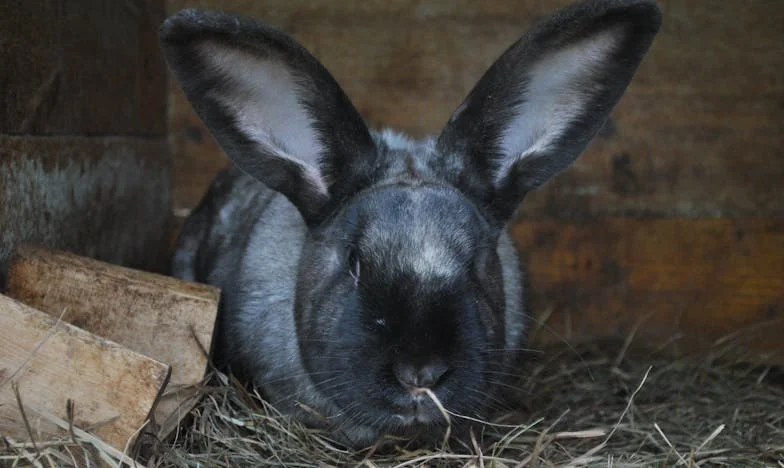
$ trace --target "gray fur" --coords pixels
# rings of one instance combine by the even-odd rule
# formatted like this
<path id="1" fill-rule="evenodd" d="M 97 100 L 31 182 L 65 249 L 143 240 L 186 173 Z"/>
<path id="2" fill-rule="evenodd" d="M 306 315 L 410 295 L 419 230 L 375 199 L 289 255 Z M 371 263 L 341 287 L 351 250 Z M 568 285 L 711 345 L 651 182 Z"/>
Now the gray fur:
<path id="1" fill-rule="evenodd" d="M 308 233 L 307 227 L 295 206 L 280 194 L 271 190 L 232 165 L 217 177 L 202 205 L 194 211 L 183 230 L 174 261 L 172 274 L 177 277 L 215 285 L 222 290 L 220 322 L 221 337 L 217 354 L 219 365 L 231 362 L 234 370 L 257 385 L 277 408 L 294 414 L 311 425 L 323 425 L 308 411 L 303 411 L 299 404 L 318 409 L 325 417 L 339 419 L 341 411 L 317 390 L 311 376 L 303 370 L 294 320 L 299 257 Z M 522 344 L 526 322 L 523 303 L 523 276 L 514 245 L 507 231 L 503 230 L 499 238 L 497 251 L 502 263 L 506 307 L 505 320 L 505 347 L 516 348 Z M 403 154 L 418 154 L 419 158 L 434 151 L 432 139 L 419 142 L 389 130 L 374 134 L 378 145 Z M 360 445 L 371 443 L 380 436 L 376 428 L 359 425 L 352 427 L 341 427 L 341 437 Z M 444 228 L 440 224 L 426 223 L 413 226 L 420 234 L 418 241 L 426 240 Z M 386 179 L 392 183 L 409 178 L 405 164 L 394 164 L 386 174 Z M 416 257 L 409 257 L 410 268 L 417 270 Z M 276 355 L 271 360 L 268 355 L 272 349 Z M 512 353 L 504 356 L 511 360 Z"/>
<path id="2" fill-rule="evenodd" d="M 325 427 L 347 444 L 367 446 L 386 434 L 437 440 L 445 425 L 438 408 L 413 387 L 425 382 L 448 410 L 475 418 L 484 417 L 488 394 L 498 391 L 498 376 L 509 372 L 519 359 L 526 332 L 524 274 L 506 226 L 525 194 L 571 163 L 589 142 L 621 96 L 658 29 L 661 15 L 649 0 L 601 0 L 578 3 L 539 23 L 500 57 L 457 110 L 439 136 L 417 141 L 391 131 L 371 132 L 336 82 L 317 60 L 286 34 L 255 21 L 220 12 L 186 10 L 168 20 L 161 31 L 165 52 L 188 98 L 236 166 L 220 174 L 183 229 L 173 267 L 174 276 L 217 285 L 223 292 L 214 351 L 215 363 L 255 386 L 280 409 L 311 424 Z M 468 427 L 463 419 L 454 421 L 459 431 Z"/>

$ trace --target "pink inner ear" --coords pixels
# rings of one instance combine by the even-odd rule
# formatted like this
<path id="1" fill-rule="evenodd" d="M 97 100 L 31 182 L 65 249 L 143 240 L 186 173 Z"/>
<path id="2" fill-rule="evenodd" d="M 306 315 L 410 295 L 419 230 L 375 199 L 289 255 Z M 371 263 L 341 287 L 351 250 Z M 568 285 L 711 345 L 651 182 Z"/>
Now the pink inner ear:
<path id="1" fill-rule="evenodd" d="M 244 51 L 225 47 L 215 42 L 205 42 L 198 47 L 204 59 L 230 86 L 210 90 L 211 97 L 215 98 L 232 110 L 240 130 L 249 138 L 265 147 L 279 148 L 282 154 L 299 161 L 317 171 L 319 167 L 319 159 L 324 150 L 308 112 L 299 101 L 296 79 L 283 62 L 273 57 L 263 59 Z"/>
<path id="2" fill-rule="evenodd" d="M 618 27 L 601 32 L 546 56 L 532 67 L 528 74 L 529 82 L 523 101 L 503 135 L 502 148 L 504 159 L 496 176 L 497 181 L 503 178 L 512 165 L 530 155 L 547 151 L 550 145 L 566 132 L 574 119 L 586 111 L 586 106 L 592 96 L 601 90 L 602 84 L 593 79 L 594 71 L 601 68 L 608 59 L 623 33 Z"/>
<path id="3" fill-rule="evenodd" d="M 303 169 L 303 175 L 309 183 L 309 185 L 313 187 L 320 193 L 324 195 L 329 195 L 327 183 L 320 173 L 318 165 L 311 165 L 301 159 L 287 153 L 279 146 L 274 146 L 274 140 L 268 136 L 256 133 L 252 139 L 256 144 L 259 153 L 271 158 L 293 161 Z"/>

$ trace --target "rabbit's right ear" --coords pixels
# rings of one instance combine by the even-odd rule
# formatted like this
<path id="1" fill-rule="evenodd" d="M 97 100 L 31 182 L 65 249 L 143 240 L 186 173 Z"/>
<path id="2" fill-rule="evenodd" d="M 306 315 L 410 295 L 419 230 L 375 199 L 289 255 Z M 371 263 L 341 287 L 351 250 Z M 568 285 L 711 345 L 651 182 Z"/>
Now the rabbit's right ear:
<path id="1" fill-rule="evenodd" d="M 373 162 L 375 146 L 367 126 L 336 81 L 317 59 L 285 33 L 250 19 L 219 11 L 188 9 L 168 18 L 161 28 L 161 41 L 166 58 L 189 101 L 229 157 L 242 169 L 271 188 L 283 194 L 298 208 L 308 224 L 319 221 L 325 204 L 335 192 L 334 182 L 359 177 Z"/>

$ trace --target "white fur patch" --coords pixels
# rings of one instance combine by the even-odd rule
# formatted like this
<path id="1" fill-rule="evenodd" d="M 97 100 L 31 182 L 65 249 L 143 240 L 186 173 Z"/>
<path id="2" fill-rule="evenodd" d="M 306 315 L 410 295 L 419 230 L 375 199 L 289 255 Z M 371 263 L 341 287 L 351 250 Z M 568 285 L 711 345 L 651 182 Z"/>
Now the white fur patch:
<path id="1" fill-rule="evenodd" d="M 419 276 L 427 278 L 447 278 L 460 268 L 460 266 L 450 251 L 445 248 L 445 246 L 436 242 L 431 239 L 423 239 L 419 244 L 418 255 L 405 259 L 401 259 Z"/>
<path id="2" fill-rule="evenodd" d="M 545 59 L 534 65 L 529 74 L 529 81 L 524 101 L 517 114 L 504 133 L 501 145 L 505 157 L 495 180 L 500 180 L 510 169 L 512 165 L 530 155 L 544 151 L 567 130 L 573 119 L 584 111 L 588 101 L 602 84 L 591 80 L 592 71 L 599 68 L 616 46 L 619 32 L 615 30 L 608 30 L 572 45 L 546 57 Z"/>
<path id="3" fill-rule="evenodd" d="M 390 128 L 383 128 L 380 132 L 381 139 L 387 144 L 390 149 L 399 149 L 404 150 L 409 148 L 415 144 L 414 140 L 402 133 Z"/>
<path id="4" fill-rule="evenodd" d="M 389 267 L 393 265 L 395 269 L 421 278 L 436 279 L 449 279 L 464 266 L 460 259 L 463 246 L 469 245 L 470 241 L 461 230 L 445 230 L 444 224 L 436 219 L 425 219 L 413 217 L 406 221 L 408 228 L 403 231 L 388 228 L 380 223 L 368 226 L 362 249 L 369 252 L 382 251 L 386 253 L 393 252 L 395 256 L 391 258 L 383 258 L 381 262 L 393 262 L 392 264 L 382 263 L 376 266 Z M 412 213 L 419 213 L 423 212 L 418 205 L 428 202 L 427 194 L 415 190 L 408 193 L 408 199 L 403 202 L 402 208 Z"/>

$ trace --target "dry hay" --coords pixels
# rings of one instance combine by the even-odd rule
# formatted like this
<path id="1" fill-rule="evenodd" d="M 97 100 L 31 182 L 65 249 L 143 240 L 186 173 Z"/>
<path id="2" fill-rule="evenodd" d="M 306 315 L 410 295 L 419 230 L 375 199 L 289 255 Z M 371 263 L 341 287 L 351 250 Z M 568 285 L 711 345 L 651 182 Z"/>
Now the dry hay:
<path id="1" fill-rule="evenodd" d="M 422 451 L 401 449 L 387 454 L 346 451 L 315 431 L 307 429 L 278 414 L 275 409 L 218 373 L 203 388 L 204 398 L 171 441 L 156 442 L 145 436 L 136 457 L 146 459 L 145 466 L 212 467 L 285 465 L 290 466 L 387 466 L 408 467 L 431 466 L 719 466 L 784 466 L 784 368 L 731 364 L 707 358 L 670 360 L 652 353 L 629 355 L 622 344 L 596 344 L 555 348 L 532 354 L 519 376 L 505 380 L 517 410 L 505 412 L 467 446 L 456 446 L 451 450 Z M 8 440 L 0 442 L 1 460 L 10 466 L 86 466 L 88 459 L 116 465 L 131 462 L 84 432 L 77 432 L 60 441 L 38 441 L 35 446 Z"/>

